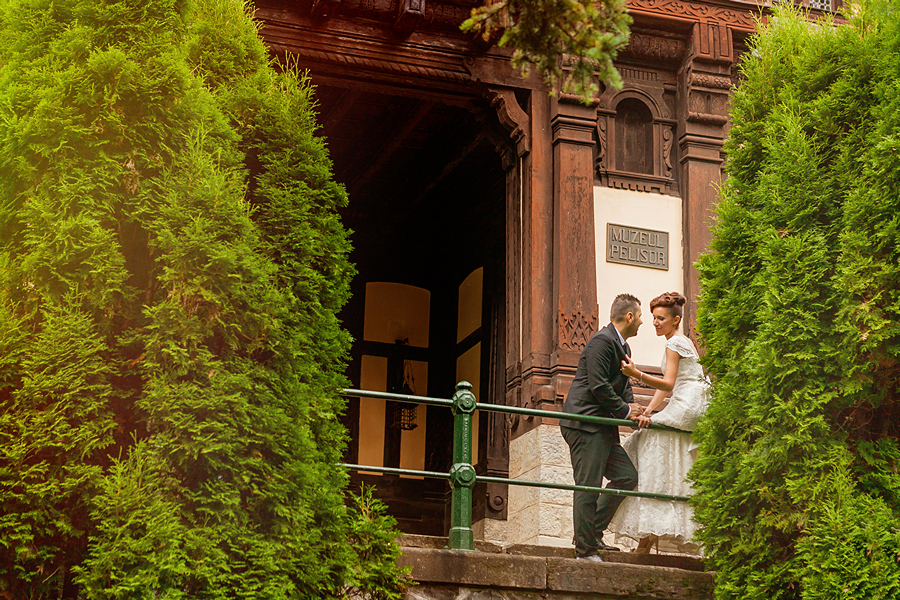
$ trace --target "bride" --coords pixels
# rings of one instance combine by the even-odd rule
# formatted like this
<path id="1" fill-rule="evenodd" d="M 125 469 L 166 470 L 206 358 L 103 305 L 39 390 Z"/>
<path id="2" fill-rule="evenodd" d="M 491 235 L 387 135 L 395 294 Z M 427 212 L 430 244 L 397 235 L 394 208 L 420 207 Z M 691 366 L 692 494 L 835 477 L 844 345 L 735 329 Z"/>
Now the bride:
<path id="1" fill-rule="evenodd" d="M 685 475 L 696 460 L 696 448 L 689 433 L 645 429 L 652 422 L 691 432 L 706 408 L 708 383 L 698 362 L 698 353 L 689 339 L 677 332 L 682 319 L 685 297 L 675 291 L 655 297 L 650 304 L 656 334 L 667 338 L 662 364 L 663 378 L 656 377 L 640 372 L 628 357 L 622 363 L 622 372 L 649 385 L 657 390 L 639 422 L 640 429 L 629 436 L 622 445 L 639 473 L 637 491 L 684 496 L 691 496 L 691 487 Z M 681 553 L 699 553 L 699 547 L 690 540 L 697 527 L 692 519 L 693 509 L 685 502 L 629 497 L 622 503 L 609 526 L 616 538 L 627 537 L 640 541 L 636 552 L 646 553 L 660 538 L 673 543 Z M 651 417 L 651 413 L 663 402 L 670 391 L 672 395 L 666 408 Z"/>

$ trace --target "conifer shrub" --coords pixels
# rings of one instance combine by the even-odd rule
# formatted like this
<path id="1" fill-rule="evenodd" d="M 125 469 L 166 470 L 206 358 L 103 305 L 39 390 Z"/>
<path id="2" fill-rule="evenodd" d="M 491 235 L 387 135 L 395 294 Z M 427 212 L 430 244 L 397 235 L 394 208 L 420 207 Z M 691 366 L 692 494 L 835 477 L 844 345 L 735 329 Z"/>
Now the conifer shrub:
<path id="1" fill-rule="evenodd" d="M 348 339 L 335 316 L 349 295 L 349 241 L 335 210 L 348 201 L 343 187 L 334 182 L 324 142 L 315 136 L 314 91 L 297 65 L 272 64 L 246 4 L 240 0 L 9 0 L 0 7 L 0 480 L 0 598 L 322 598 L 346 596 L 350 590 L 388 599 L 401 593 L 393 525 L 369 499 L 345 508 L 346 473 L 337 468 L 346 436 L 337 420 Z M 364 529 L 368 543 L 354 545 Z"/>
<path id="2" fill-rule="evenodd" d="M 696 517 L 711 568 L 717 572 L 716 596 L 722 599 L 867 599 L 900 597 L 900 390 L 900 126 L 900 2 L 893 0 L 846 7 L 850 24 L 812 23 L 792 9 L 779 8 L 753 38 L 742 64 L 743 81 L 733 95 L 732 127 L 726 146 L 726 172 L 711 249 L 699 262 L 702 286 L 698 324 L 706 351 L 704 363 L 714 378 L 713 400 L 697 435 L 701 441 L 700 458 L 694 468 Z"/>

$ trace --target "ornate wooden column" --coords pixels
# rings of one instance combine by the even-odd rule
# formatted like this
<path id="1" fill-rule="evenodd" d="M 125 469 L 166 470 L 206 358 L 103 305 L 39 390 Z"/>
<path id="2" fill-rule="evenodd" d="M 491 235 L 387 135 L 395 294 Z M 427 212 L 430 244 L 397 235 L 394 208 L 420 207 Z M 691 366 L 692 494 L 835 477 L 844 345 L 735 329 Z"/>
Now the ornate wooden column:
<path id="1" fill-rule="evenodd" d="M 553 236 L 549 225 L 553 219 L 552 162 L 549 127 L 550 115 L 550 100 L 546 93 L 534 91 L 529 93 L 527 119 L 522 128 L 528 133 L 529 149 L 518 156 L 516 165 L 507 180 L 507 343 L 506 370 L 507 404 L 535 408 L 555 401 L 555 392 L 551 384 L 550 356 L 552 352 L 554 314 L 549 299 L 552 293 L 553 271 Z M 516 437 L 536 427 L 537 419 L 514 417 L 510 418 L 511 437 Z"/>
<path id="2" fill-rule="evenodd" d="M 551 361 L 557 404 L 561 403 L 571 383 L 580 354 L 589 338 L 598 329 L 593 184 L 593 163 L 594 133 L 597 121 L 597 102 L 585 107 L 577 98 L 561 95 L 553 103 L 553 115 L 551 122 L 553 153 L 553 197 L 554 205 L 553 236 L 553 297 L 556 316 Z"/>
<path id="3" fill-rule="evenodd" d="M 523 405 L 522 397 L 529 397 L 522 387 L 530 385 L 533 372 L 530 361 L 523 359 L 524 347 L 530 343 L 531 333 L 530 321 L 526 315 L 529 308 L 529 281 L 523 274 L 532 268 L 529 217 L 532 206 L 531 200 L 533 161 L 542 162 L 540 153 L 535 160 L 534 146 L 541 147 L 540 134 L 535 142 L 533 98 L 529 100 L 528 110 L 523 109 L 516 97 L 516 89 L 504 87 L 489 87 L 486 95 L 495 110 L 504 135 L 489 134 L 501 156 L 506 175 L 506 237 L 504 322 L 491 323 L 496 332 L 493 339 L 504 344 L 497 357 L 502 367 L 497 370 L 498 377 L 490 383 L 496 391 L 495 397 L 502 398 L 509 405 Z M 510 508 L 509 485 L 486 484 L 484 520 L 475 524 L 476 535 L 483 539 L 505 542 L 511 539 L 508 528 Z M 517 420 L 501 413 L 490 413 L 488 418 L 486 475 L 506 477 L 510 474 L 510 433 Z M 523 363 L 527 372 L 523 378 Z"/>
<path id="4" fill-rule="evenodd" d="M 594 131 L 596 127 L 596 103 L 586 107 L 574 96 L 551 97 L 541 92 L 532 92 L 529 104 L 530 151 L 521 153 L 515 173 L 508 178 L 507 291 L 510 307 L 507 316 L 507 384 L 509 404 L 547 410 L 559 409 L 571 381 L 581 350 L 598 325 L 598 310 L 596 296 L 596 265 L 594 244 L 593 165 Z M 523 434 L 539 424 L 540 419 L 514 419 L 513 437 Z"/>
<path id="5" fill-rule="evenodd" d="M 679 117 L 683 210 L 684 295 L 691 300 L 685 315 L 684 332 L 694 336 L 696 325 L 696 300 L 700 291 L 698 273 L 693 265 L 711 241 L 711 225 L 723 160 L 722 149 L 728 121 L 728 102 L 731 85 L 731 71 L 734 60 L 732 29 L 723 23 L 711 22 L 694 23 L 688 52 L 679 73 Z"/>
<path id="6" fill-rule="evenodd" d="M 546 93 L 532 92 L 528 105 L 531 151 L 519 157 L 516 180 L 508 180 L 508 224 L 507 403 L 552 411 L 559 409 L 572 379 L 582 347 L 597 328 L 597 318 L 593 185 L 593 133 L 596 127 L 596 105 L 584 106 L 572 97 L 549 97 Z M 572 546 L 571 494 L 510 485 L 506 542 Z M 568 452 L 555 419 L 512 417 L 509 456 L 509 477 L 539 481 L 571 482 L 571 470 Z"/>

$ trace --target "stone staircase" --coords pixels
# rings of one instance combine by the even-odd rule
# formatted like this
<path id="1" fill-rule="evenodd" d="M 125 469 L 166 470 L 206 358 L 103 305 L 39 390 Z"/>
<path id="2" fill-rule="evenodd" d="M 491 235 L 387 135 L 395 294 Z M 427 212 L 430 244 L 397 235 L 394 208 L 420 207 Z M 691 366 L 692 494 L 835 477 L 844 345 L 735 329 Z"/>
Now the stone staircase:
<path id="1" fill-rule="evenodd" d="M 703 560 L 691 557 L 668 555 L 638 555 L 625 552 L 612 552 L 604 556 L 606 563 L 597 563 L 574 560 L 573 550 L 546 546 L 506 545 L 476 541 L 476 552 L 453 551 L 444 549 L 448 539 L 439 537 L 404 535 L 398 539 L 403 555 L 398 564 L 411 567 L 410 577 L 418 584 L 409 589 L 405 600 L 634 600 L 655 599 L 678 600 L 713 600 L 714 574 L 703 570 Z"/>

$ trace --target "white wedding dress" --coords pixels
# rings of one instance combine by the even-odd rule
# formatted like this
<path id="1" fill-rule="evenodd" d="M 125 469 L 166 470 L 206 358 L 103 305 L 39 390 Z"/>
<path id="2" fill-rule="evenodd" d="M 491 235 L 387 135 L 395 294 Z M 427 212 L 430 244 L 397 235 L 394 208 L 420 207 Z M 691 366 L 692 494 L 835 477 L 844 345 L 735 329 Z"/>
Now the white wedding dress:
<path id="1" fill-rule="evenodd" d="M 635 491 L 683 496 L 692 496 L 691 486 L 686 480 L 686 474 L 696 460 L 696 447 L 689 433 L 642 429 L 634 432 L 622 444 L 638 472 L 638 487 Z M 699 547 L 690 540 L 698 526 L 692 519 L 693 509 L 685 502 L 629 497 L 623 501 L 609 526 L 617 541 L 623 537 L 638 540 L 653 533 L 683 553 L 699 553 Z M 665 347 L 679 353 L 678 370 L 671 396 L 665 409 L 652 416 L 652 422 L 692 432 L 707 406 L 708 381 L 704 375 L 692 343 L 687 337 L 675 334 L 667 342 Z M 666 368 L 666 357 L 664 353 L 662 363 L 663 374 Z"/>

